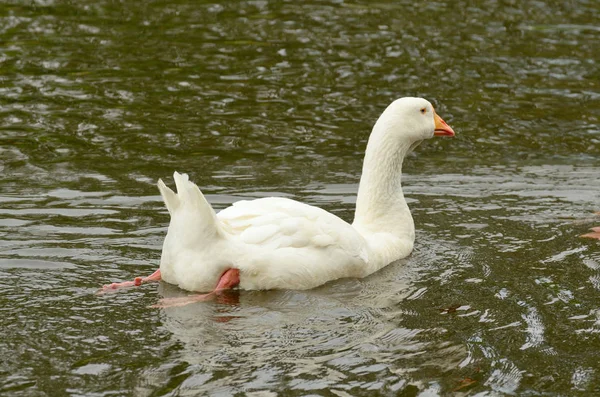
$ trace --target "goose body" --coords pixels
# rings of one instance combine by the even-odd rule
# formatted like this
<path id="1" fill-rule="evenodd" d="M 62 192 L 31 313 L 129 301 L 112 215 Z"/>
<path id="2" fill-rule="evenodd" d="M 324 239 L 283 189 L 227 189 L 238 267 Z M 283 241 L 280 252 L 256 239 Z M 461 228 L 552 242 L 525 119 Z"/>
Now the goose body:
<path id="1" fill-rule="evenodd" d="M 368 142 L 357 199 L 355 219 L 351 224 L 322 209 L 285 198 L 272 197 L 238 202 L 218 213 L 214 211 L 197 186 L 184 174 L 174 173 L 177 194 L 159 180 L 158 186 L 171 217 L 169 228 L 163 246 L 160 267 L 160 278 L 185 290 L 202 292 L 214 290 L 216 285 L 221 285 L 223 275 L 233 268 L 239 276 L 239 287 L 245 289 L 310 289 L 334 279 L 346 277 L 365 277 L 395 260 L 408 256 L 413 248 L 415 234 L 413 220 L 403 195 L 401 185 L 402 162 L 405 156 L 421 142 L 436 135 L 454 136 L 452 129 L 437 115 L 429 102 L 420 98 L 402 98 L 393 102 L 381 115 L 374 127 Z"/>
<path id="2" fill-rule="evenodd" d="M 200 225 L 203 217 L 196 203 L 183 202 L 172 219 L 164 245 L 160 269 L 163 280 L 190 291 L 210 291 L 215 287 L 219 278 L 227 269 L 234 268 L 240 271 L 240 289 L 306 289 L 315 287 L 327 281 L 343 277 L 361 277 L 366 275 L 366 267 L 369 262 L 367 242 L 352 226 L 336 216 L 322 209 L 285 198 L 265 198 L 250 201 L 240 201 L 216 214 L 211 230 L 194 229 L 192 236 L 203 236 L 201 241 L 193 238 L 186 242 L 179 236 L 189 231 L 187 224 L 191 222 Z M 201 194 L 196 186 L 187 180 L 187 176 L 175 173 L 174 177 L 179 192 L 183 184 L 196 194 Z"/>

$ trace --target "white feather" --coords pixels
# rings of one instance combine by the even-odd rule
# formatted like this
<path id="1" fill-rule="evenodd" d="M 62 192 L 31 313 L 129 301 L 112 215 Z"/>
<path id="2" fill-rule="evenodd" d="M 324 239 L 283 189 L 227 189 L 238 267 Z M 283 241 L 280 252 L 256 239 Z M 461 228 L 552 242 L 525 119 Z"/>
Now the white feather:
<path id="1" fill-rule="evenodd" d="M 421 98 L 404 98 L 392 103 L 377 121 L 368 143 L 357 201 L 356 217 L 352 225 L 325 210 L 285 198 L 267 198 L 238 202 L 216 214 L 197 186 L 184 174 L 174 173 L 177 195 L 160 180 L 158 186 L 172 219 L 164 242 L 160 268 L 163 280 L 192 291 L 208 291 L 213 289 L 226 268 L 240 269 L 240 287 L 246 289 L 304 289 L 316 287 L 328 281 L 344 277 L 364 277 L 393 261 L 410 254 L 414 241 L 414 224 L 402 192 L 400 181 L 403 157 L 420 141 L 432 137 L 435 126 L 431 104 Z M 428 116 L 421 113 L 424 106 L 429 112 Z"/>

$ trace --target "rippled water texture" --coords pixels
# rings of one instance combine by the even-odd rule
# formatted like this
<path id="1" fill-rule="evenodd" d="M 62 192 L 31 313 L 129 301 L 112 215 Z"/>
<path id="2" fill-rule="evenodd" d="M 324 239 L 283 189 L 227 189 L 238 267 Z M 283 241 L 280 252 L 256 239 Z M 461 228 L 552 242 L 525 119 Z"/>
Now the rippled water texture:
<path id="1" fill-rule="evenodd" d="M 255 395 L 506 395 L 591 395 L 600 393 L 600 241 L 577 237 L 600 222 L 600 146 L 599 2 L 595 1 L 451 1 L 447 2 L 271 1 L 190 2 L 178 1 L 38 1 L 4 1 L 0 6 L 0 266 L 0 394 L 14 396 L 73 395 L 194 396 L 262 392 Z M 405 190 L 418 227 L 415 253 L 364 280 L 339 280 L 310 291 L 231 292 L 214 301 L 164 310 L 147 308 L 161 298 L 185 293 L 164 283 L 97 297 L 95 290 L 103 284 L 154 272 L 169 219 L 154 184 L 159 177 L 172 184 L 172 171 L 188 172 L 218 210 L 240 199 L 282 195 L 320 206 L 351 221 L 366 139 L 376 118 L 392 99 L 409 95 L 426 96 L 458 133 L 457 139 L 434 139 L 423 144 L 406 162 Z"/>

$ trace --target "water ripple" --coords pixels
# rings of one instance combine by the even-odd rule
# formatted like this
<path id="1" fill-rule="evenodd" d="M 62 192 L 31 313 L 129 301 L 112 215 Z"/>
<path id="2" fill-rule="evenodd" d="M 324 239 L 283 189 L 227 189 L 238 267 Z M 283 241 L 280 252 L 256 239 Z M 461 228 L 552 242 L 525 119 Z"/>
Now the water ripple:
<path id="1" fill-rule="evenodd" d="M 596 54 L 598 5 L 590 1 L 515 3 L 489 1 L 415 4 L 411 2 L 263 1 L 205 4 L 172 1 L 159 3 L 84 1 L 68 4 L 49 0 L 30 3 L 15 0 L 0 9 L 0 103 L 0 302 L 3 308 L 0 394 L 154 395 L 251 394 L 371 395 L 534 394 L 597 393 L 600 273 L 597 242 L 576 237 L 600 221 L 592 212 L 600 210 L 598 99 Z M 403 182 L 418 230 L 414 254 L 363 280 L 340 280 L 311 291 L 232 292 L 205 304 L 160 311 L 146 308 L 160 298 L 186 294 L 168 285 L 146 285 L 134 290 L 101 296 L 93 295 L 100 285 L 154 271 L 169 219 L 154 185 L 159 177 L 169 182 L 173 170 L 189 172 L 218 210 L 237 200 L 275 195 L 309 202 L 351 221 L 365 143 L 374 120 L 392 98 L 407 95 L 427 96 L 458 133 L 456 140 L 429 140 L 405 161 Z"/>

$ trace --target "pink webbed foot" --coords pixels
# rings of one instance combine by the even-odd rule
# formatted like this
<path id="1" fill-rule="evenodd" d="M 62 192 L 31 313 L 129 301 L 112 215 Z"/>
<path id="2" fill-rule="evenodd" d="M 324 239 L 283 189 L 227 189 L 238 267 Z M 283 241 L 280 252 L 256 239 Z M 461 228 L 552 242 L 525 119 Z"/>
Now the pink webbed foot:
<path id="1" fill-rule="evenodd" d="M 220 292 L 226 290 L 236 287 L 240 282 L 238 269 L 228 269 L 221 276 L 214 290 L 208 293 L 204 294 L 190 295 L 190 296 L 174 298 L 163 298 L 156 304 L 149 307 L 160 308 L 179 307 L 198 302 L 209 300 L 220 295 Z"/>
<path id="2" fill-rule="evenodd" d="M 149 276 L 145 277 L 137 277 L 132 281 L 128 281 L 117 283 L 108 284 L 103 286 L 97 293 L 103 293 L 113 291 L 119 289 L 131 287 L 136 287 L 148 282 L 161 281 L 161 275 L 160 270 L 161 269 L 157 270 Z"/>

